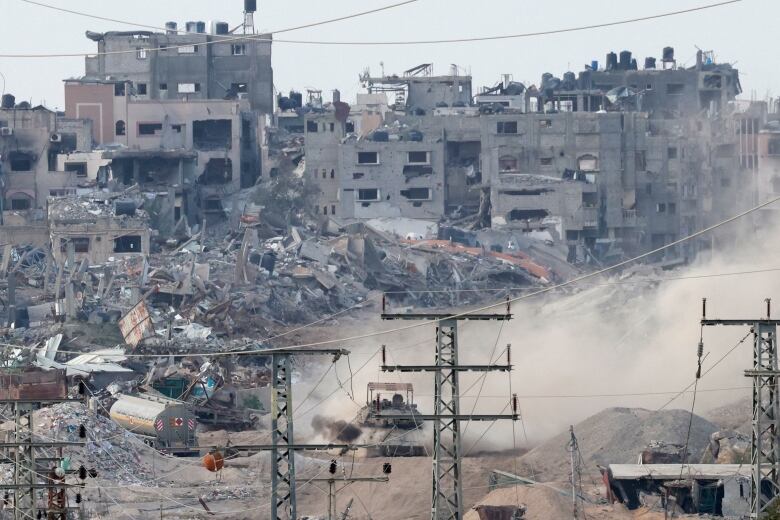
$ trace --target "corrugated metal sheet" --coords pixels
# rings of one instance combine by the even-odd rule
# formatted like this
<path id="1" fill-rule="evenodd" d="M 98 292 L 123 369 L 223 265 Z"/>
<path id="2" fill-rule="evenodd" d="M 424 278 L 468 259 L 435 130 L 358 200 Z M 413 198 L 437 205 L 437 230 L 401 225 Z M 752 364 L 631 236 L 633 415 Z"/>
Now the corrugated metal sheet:
<path id="1" fill-rule="evenodd" d="M 136 347 L 144 338 L 149 337 L 154 333 L 150 316 L 143 300 L 135 305 L 128 313 L 121 317 L 118 324 L 126 344 Z"/>
<path id="2" fill-rule="evenodd" d="M 681 472 L 684 477 L 690 476 L 695 479 L 710 479 L 714 480 L 739 476 L 750 477 L 752 466 L 737 464 L 609 464 L 612 480 L 633 480 L 645 478 L 649 479 L 666 480 L 680 479 Z"/>
<path id="3" fill-rule="evenodd" d="M 67 397 L 67 387 L 65 371 L 61 370 L 31 370 L 26 372 L 12 374 L 6 373 L 0 375 L 0 399 L 61 399 Z"/>

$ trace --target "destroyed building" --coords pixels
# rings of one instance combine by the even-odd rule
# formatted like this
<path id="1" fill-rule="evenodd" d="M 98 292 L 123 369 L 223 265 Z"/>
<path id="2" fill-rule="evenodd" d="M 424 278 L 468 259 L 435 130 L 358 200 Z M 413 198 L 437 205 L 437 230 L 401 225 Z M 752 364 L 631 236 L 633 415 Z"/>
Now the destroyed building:
<path id="1" fill-rule="evenodd" d="M 143 100 L 115 89 L 119 83 L 108 81 L 66 80 L 65 89 L 67 114 L 93 120 L 93 139 L 104 146 L 103 159 L 110 159 L 113 178 L 125 185 L 139 184 L 143 189 L 163 193 L 174 189 L 173 222 L 186 215 L 193 222 L 205 216 L 224 214 L 223 201 L 243 187 L 252 186 L 260 176 L 262 165 L 262 141 L 265 129 L 264 119 L 252 110 L 247 100 Z"/>
<path id="2" fill-rule="evenodd" d="M 216 99 L 247 99 L 252 109 L 265 114 L 273 114 L 273 73 L 271 61 L 272 34 L 254 34 L 253 17 L 256 7 L 256 1 L 245 0 L 243 34 L 250 33 L 252 37 L 241 37 L 240 33 L 234 33 L 226 22 L 211 21 L 208 33 L 205 21 L 188 21 L 181 31 L 176 22 L 166 22 L 166 31 L 112 31 L 104 33 L 87 32 L 87 37 L 97 43 L 97 55 L 85 57 L 85 79 L 120 80 L 117 88 L 130 90 L 134 95 L 151 100 L 180 99 L 193 100 Z"/>
<path id="3" fill-rule="evenodd" d="M 128 256 L 146 256 L 150 250 L 150 238 L 151 234 L 148 217 L 144 211 L 136 206 L 140 204 L 133 198 L 100 197 L 96 195 L 88 197 L 51 197 L 48 202 L 48 224 L 52 255 L 57 263 L 64 263 L 72 248 L 73 259 L 79 261 L 86 259 L 89 264 L 97 264 L 106 262 L 111 258 L 120 258 Z"/>
<path id="4" fill-rule="evenodd" d="M 5 94 L 0 112 L 0 176 L 2 180 L 2 209 L 4 214 L 14 211 L 26 211 L 44 207 L 47 197 L 72 192 L 87 179 L 87 170 L 80 165 L 61 160 L 61 156 L 75 152 L 91 150 L 91 121 L 83 119 L 64 117 L 42 106 L 31 107 L 26 101 L 16 104 L 13 95 Z"/>
<path id="5" fill-rule="evenodd" d="M 660 69 L 650 57 L 641 71 L 629 51 L 608 54 L 605 68 L 594 61 L 578 75 L 568 72 L 560 79 L 545 73 L 539 86 L 527 87 L 505 75 L 500 83 L 472 97 L 471 77 L 459 75 L 455 67 L 448 76 L 435 76 L 429 63 L 396 75 L 360 76 L 370 95 L 395 93 L 395 104 L 381 116 L 381 124 L 346 136 L 340 143 L 339 167 L 332 170 L 340 185 L 340 217 L 361 219 L 392 216 L 437 220 L 452 215 L 490 213 L 479 220 L 498 228 L 520 232 L 545 231 L 552 239 L 568 245 L 570 261 L 629 254 L 656 248 L 715 223 L 752 200 L 748 192 L 739 188 L 741 171 L 756 171 L 756 129 L 766 114 L 755 103 L 742 110 L 734 100 L 741 91 L 737 69 L 717 62 L 711 52 L 698 51 L 696 65 L 687 68 L 676 65 L 673 48 L 664 48 Z M 713 245 L 704 239 L 667 252 L 666 260 L 688 259 Z"/>

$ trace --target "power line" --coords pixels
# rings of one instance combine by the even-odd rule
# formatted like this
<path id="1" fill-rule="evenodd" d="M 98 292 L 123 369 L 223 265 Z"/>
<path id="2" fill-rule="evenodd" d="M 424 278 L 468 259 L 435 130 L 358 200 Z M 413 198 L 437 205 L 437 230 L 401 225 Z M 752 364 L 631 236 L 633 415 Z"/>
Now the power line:
<path id="1" fill-rule="evenodd" d="M 233 36 L 211 35 L 214 39 L 210 41 L 198 42 L 198 45 L 212 45 L 218 43 L 241 41 L 257 41 L 274 42 L 273 37 L 268 38 L 267 34 L 279 34 L 307 28 L 315 27 L 359 17 L 418 2 L 420 0 L 406 0 L 402 2 L 339 17 L 269 32 L 265 35 L 254 36 L 250 35 Z M 98 52 L 92 53 L 55 53 L 33 54 L 2 54 L 0 57 L 7 58 L 46 58 L 69 57 L 89 57 L 93 56 L 127 54 L 136 53 L 138 49 L 129 49 L 127 50 Z M 54 10 L 101 20 L 164 31 L 168 30 L 165 28 L 120 20 L 62 8 L 30 0 L 19 0 L 23 2 Z M 151 48 L 146 48 L 146 52 L 171 50 L 192 46 L 192 41 L 185 44 Z M 204 33 L 176 30 L 185 34 L 204 35 Z"/>
<path id="2" fill-rule="evenodd" d="M 245 37 L 237 37 L 237 39 L 247 40 L 270 41 L 277 43 L 336 46 L 398 46 L 464 43 L 517 39 L 574 32 L 622 25 L 658 19 L 696 12 L 741 2 L 744 0 L 727 0 L 721 2 L 657 14 L 588 25 L 532 32 L 514 34 L 431 40 L 373 41 L 332 41 L 298 40 Z M 45 58 L 93 56 L 110 53 L 48 53 L 44 54 L 0 54 L 0 58 Z M 271 33 L 274 34 L 323 24 L 314 23 Z M 367 12 L 340 18 L 335 21 L 371 13 L 376 11 Z M 112 53 L 136 53 L 135 48 L 131 51 L 113 51 Z M 151 50 L 161 50 L 177 47 L 165 47 Z M 385 7 L 385 9 L 408 3 L 404 3 Z"/>

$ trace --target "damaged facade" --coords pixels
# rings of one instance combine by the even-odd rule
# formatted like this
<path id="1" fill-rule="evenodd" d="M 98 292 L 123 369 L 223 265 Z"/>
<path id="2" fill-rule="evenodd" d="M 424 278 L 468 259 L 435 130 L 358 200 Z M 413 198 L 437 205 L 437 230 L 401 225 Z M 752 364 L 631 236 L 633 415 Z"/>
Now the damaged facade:
<path id="1" fill-rule="evenodd" d="M 371 96 L 390 94 L 396 101 L 382 117 L 382 124 L 369 130 L 332 134 L 328 145 L 340 148 L 337 168 L 330 150 L 324 155 L 316 137 L 306 133 L 314 148 L 307 161 L 324 160 L 329 193 L 317 208 L 333 207 L 333 180 L 338 180 L 339 216 L 346 218 L 404 217 L 435 220 L 476 214 L 480 225 L 520 232 L 544 231 L 551 239 L 568 245 L 570 261 L 625 255 L 654 249 L 717 222 L 752 200 L 738 172 L 756 170 L 755 139 L 746 137 L 766 115 L 758 105 L 739 111 L 734 98 L 741 92 L 737 69 L 714 61 L 712 53 L 698 52 L 696 64 L 689 68 L 677 67 L 672 49 L 666 47 L 658 69 L 654 58 L 648 58 L 640 71 L 629 51 L 608 54 L 606 67 L 593 63 L 578 75 L 568 72 L 560 79 L 545 73 L 539 86 L 528 87 L 506 76 L 498 85 L 472 97 L 471 79 L 454 68 L 449 76 L 434 76 L 430 63 L 406 71 L 403 75 L 372 78 L 367 72 L 360 77 Z M 704 239 L 667 252 L 666 259 L 688 259 L 713 245 Z"/>

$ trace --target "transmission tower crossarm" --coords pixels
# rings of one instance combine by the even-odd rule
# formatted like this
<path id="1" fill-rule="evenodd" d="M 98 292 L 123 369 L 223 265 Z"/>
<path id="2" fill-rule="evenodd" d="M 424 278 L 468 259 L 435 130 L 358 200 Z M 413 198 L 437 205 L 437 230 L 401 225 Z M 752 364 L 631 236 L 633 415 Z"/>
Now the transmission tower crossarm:
<path id="1" fill-rule="evenodd" d="M 394 419 L 408 421 L 445 421 L 449 420 L 454 421 L 480 421 L 511 420 L 520 420 L 520 414 L 421 414 L 417 415 L 411 414 L 406 415 L 400 414 L 384 414 L 380 413 L 372 413 L 370 417 L 381 419 Z"/>
<path id="2" fill-rule="evenodd" d="M 488 365 L 462 365 L 452 366 L 430 365 L 382 365 L 381 369 L 386 372 L 432 372 L 445 370 L 449 370 L 461 372 L 469 372 L 508 371 L 512 371 L 512 365 L 507 365 L 492 364 Z"/>

